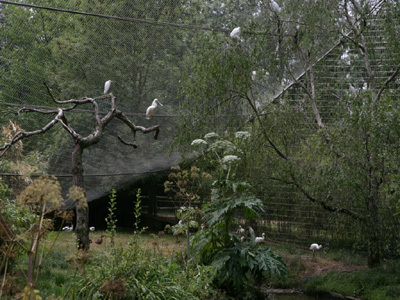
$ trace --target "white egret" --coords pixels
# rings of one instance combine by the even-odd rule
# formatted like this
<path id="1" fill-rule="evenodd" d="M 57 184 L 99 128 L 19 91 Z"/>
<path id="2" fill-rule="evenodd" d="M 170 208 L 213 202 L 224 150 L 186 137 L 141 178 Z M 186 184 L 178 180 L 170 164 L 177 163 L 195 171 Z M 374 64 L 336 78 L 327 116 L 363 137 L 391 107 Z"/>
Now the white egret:
<path id="1" fill-rule="evenodd" d="M 154 113 L 158 103 L 159 105 L 164 106 L 157 100 L 159 99 L 155 98 L 152 103 L 152 105 L 147 108 L 146 113 L 146 119 L 150 119 L 150 118 Z"/>
<path id="2" fill-rule="evenodd" d="M 322 245 L 318 245 L 317 243 L 313 243 L 312 245 L 311 243 L 310 249 L 313 253 L 313 258 L 315 255 L 315 251 L 320 250 L 322 247 Z"/>
<path id="3" fill-rule="evenodd" d="M 231 31 L 230 36 L 232 38 L 234 38 L 238 36 L 240 32 L 240 27 L 237 27 L 235 28 Z"/>
<path id="4" fill-rule="evenodd" d="M 254 81 L 255 81 L 257 73 L 256 71 L 252 71 L 251 79 Z"/>
<path id="5" fill-rule="evenodd" d="M 111 80 L 109 80 L 105 82 L 104 87 L 104 94 L 105 94 L 109 91 L 111 84 L 111 82 L 114 82 Z"/>
<path id="6" fill-rule="evenodd" d="M 273 0 L 271 0 L 270 5 L 271 10 L 276 13 L 278 13 L 276 14 L 280 13 L 281 9 L 279 5 Z"/>
<path id="7" fill-rule="evenodd" d="M 261 237 L 257 237 L 255 238 L 255 242 L 258 243 L 263 242 L 265 239 L 265 232 L 264 234 L 263 232 Z"/>

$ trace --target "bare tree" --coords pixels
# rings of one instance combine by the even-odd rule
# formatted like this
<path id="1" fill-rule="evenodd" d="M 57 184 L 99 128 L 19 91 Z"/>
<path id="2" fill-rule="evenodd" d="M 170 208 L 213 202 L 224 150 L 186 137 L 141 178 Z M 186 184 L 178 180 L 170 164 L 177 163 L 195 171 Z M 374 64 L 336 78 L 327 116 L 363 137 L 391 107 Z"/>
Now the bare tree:
<path id="1" fill-rule="evenodd" d="M 47 84 L 45 85 L 52 100 L 61 107 L 51 109 L 45 109 L 33 107 L 24 107 L 16 111 L 7 112 L 19 115 L 22 113 L 37 113 L 50 115 L 54 115 L 53 119 L 43 127 L 36 130 L 30 131 L 21 130 L 14 135 L 9 142 L 0 147 L 0 157 L 4 155 L 6 151 L 19 141 L 28 137 L 45 133 L 47 132 L 58 123 L 68 132 L 73 139 L 74 143 L 72 153 L 72 174 L 74 186 L 78 187 L 84 190 L 84 182 L 82 157 L 84 149 L 96 144 L 100 141 L 104 130 L 114 118 L 121 120 L 124 124 L 130 128 L 133 136 L 133 141 L 127 142 L 118 137 L 121 142 L 136 149 L 136 134 L 138 130 L 144 134 L 154 132 L 154 139 L 158 139 L 159 129 L 159 125 L 149 127 L 137 126 L 121 111 L 116 108 L 115 101 L 115 96 L 111 93 L 94 98 L 84 97 L 78 100 L 74 99 L 66 100 L 62 101 L 56 100 Z M 87 136 L 83 136 L 74 130 L 74 129 L 68 122 L 65 112 L 69 111 L 73 111 L 82 104 L 92 104 L 93 108 L 93 113 L 95 121 L 93 130 Z M 76 205 L 76 232 L 79 249 L 89 249 L 89 232 L 88 228 L 89 220 L 88 205 Z M 107 99 L 111 102 L 111 107 L 105 116 L 101 117 L 98 102 Z M 60 105 L 71 105 L 67 107 L 62 107 Z"/>

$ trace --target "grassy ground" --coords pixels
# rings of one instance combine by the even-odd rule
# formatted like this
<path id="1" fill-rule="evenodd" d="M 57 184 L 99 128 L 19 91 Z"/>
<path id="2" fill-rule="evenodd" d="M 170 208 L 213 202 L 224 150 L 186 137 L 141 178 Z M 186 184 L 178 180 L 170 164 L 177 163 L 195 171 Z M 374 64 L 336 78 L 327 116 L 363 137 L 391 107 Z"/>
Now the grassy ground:
<path id="1" fill-rule="evenodd" d="M 371 269 L 367 269 L 365 256 L 343 250 L 319 251 L 314 258 L 311 252 L 305 249 L 297 249 L 289 247 L 282 247 L 274 246 L 274 251 L 283 257 L 289 269 L 289 273 L 286 282 L 275 282 L 275 287 L 286 288 L 294 288 L 308 292 L 320 294 L 329 293 L 333 295 L 338 294 L 353 297 L 352 299 L 375 300 L 391 300 L 400 299 L 400 261 L 389 261 L 385 262 L 379 267 Z"/>
<path id="2" fill-rule="evenodd" d="M 75 235 L 71 232 L 60 232 L 58 236 L 56 232 L 52 232 L 47 240 L 44 244 L 45 248 L 49 248 L 57 236 L 57 240 L 52 249 L 45 258 L 41 270 L 37 288 L 41 295 L 61 294 L 60 289 L 66 289 L 74 275 L 74 269 L 71 262 L 76 253 Z M 174 257 L 185 250 L 186 240 L 181 235 L 179 238 L 169 235 L 165 235 L 159 236 L 155 234 L 149 234 L 143 233 L 136 242 L 140 248 L 152 251 L 157 255 L 168 257 Z M 3 295 L 6 295 L 17 290 L 21 290 L 25 283 L 23 272 L 26 273 L 27 257 L 22 255 L 19 260 L 19 264 L 23 270 L 14 265 L 14 271 L 4 288 Z M 110 246 L 110 239 L 104 231 L 98 231 L 89 234 L 92 241 L 90 251 L 91 255 L 96 256 L 102 252 Z M 132 242 L 133 233 L 119 233 L 114 237 L 115 245 L 123 247 Z M 102 234 L 106 236 L 100 245 L 94 242 L 99 239 Z"/>
<path id="3" fill-rule="evenodd" d="M 385 300 L 400 299 L 400 262 L 395 261 L 387 262 L 380 267 L 372 269 L 366 267 L 365 257 L 344 250 L 331 250 L 327 252 L 319 251 L 314 258 L 311 252 L 305 248 L 301 249 L 288 246 L 272 246 L 273 252 L 283 257 L 288 267 L 289 271 L 286 281 L 275 281 L 272 287 L 281 288 L 295 288 L 314 293 L 321 293 L 328 292 L 341 294 L 367 300 Z M 53 249 L 47 257 L 41 269 L 41 273 L 37 288 L 44 299 L 51 294 L 63 294 L 62 289 L 67 289 L 75 275 L 71 262 L 76 252 L 75 235 L 69 232 L 61 232 Z M 140 247 L 148 250 L 159 256 L 174 258 L 181 257 L 186 245 L 186 241 L 182 235 L 178 238 L 170 235 L 145 234 L 140 234 L 140 238 L 136 240 Z M 92 243 L 90 252 L 94 256 L 101 254 L 110 246 L 110 239 L 106 236 L 102 244 Z M 24 282 L 22 272 L 15 268 L 14 277 L 10 277 L 9 289 L 15 289 L 23 286 Z M 132 234 L 119 232 L 115 237 L 115 245 L 123 247 L 132 242 Z M 93 242 L 106 232 L 93 232 L 90 237 Z M 45 244 L 50 245 L 57 234 L 52 233 Z M 25 257 L 21 257 L 19 265 L 24 266 L 27 262 Z M 268 242 L 264 245 L 269 246 Z"/>

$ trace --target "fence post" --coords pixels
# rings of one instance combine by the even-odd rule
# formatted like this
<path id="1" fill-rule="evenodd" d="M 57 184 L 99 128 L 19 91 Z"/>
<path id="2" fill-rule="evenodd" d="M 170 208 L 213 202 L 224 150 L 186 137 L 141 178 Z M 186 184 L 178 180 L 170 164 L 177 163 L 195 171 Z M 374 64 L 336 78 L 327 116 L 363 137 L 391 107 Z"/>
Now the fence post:
<path id="1" fill-rule="evenodd" d="M 149 190 L 148 193 L 148 198 L 149 202 L 148 207 L 148 214 L 151 215 L 156 216 L 157 214 L 157 199 L 155 191 L 151 190 Z"/>

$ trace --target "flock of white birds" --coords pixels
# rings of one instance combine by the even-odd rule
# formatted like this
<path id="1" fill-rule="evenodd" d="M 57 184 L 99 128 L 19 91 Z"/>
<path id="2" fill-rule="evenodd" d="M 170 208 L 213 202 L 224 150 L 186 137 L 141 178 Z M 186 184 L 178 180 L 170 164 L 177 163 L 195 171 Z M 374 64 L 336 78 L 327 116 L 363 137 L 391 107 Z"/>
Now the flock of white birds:
<path id="1" fill-rule="evenodd" d="M 250 235 L 250 239 L 252 239 L 256 242 L 254 243 L 259 243 L 264 242 L 266 237 L 265 233 L 262 233 L 261 237 L 256 237 L 253 229 L 250 225 L 248 229 L 248 234 Z M 240 225 L 239 225 L 237 230 L 236 233 L 240 236 L 240 240 L 243 241 L 246 239 L 247 233 L 245 229 Z M 315 252 L 321 249 L 323 246 L 316 243 L 312 243 L 309 249 L 310 250 L 313 252 L 313 257 L 315 256 Z"/>
<path id="2" fill-rule="evenodd" d="M 61 229 L 64 231 L 70 232 L 74 230 L 74 229 L 73 225 L 69 226 L 65 226 Z M 95 227 L 94 226 L 90 226 L 92 227 L 89 227 L 90 232 L 91 231 L 95 231 Z"/>

